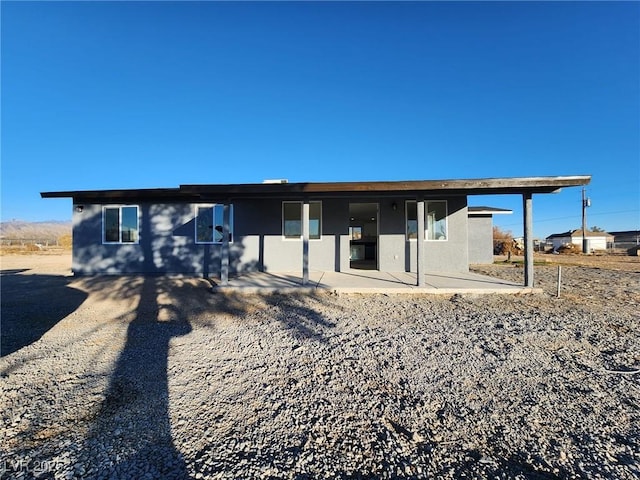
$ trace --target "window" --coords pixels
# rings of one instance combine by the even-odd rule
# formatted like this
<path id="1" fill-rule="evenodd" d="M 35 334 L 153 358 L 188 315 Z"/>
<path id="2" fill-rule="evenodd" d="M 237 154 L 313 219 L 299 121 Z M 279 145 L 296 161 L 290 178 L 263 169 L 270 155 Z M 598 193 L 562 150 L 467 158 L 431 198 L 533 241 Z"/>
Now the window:
<path id="1" fill-rule="evenodd" d="M 103 243 L 138 243 L 139 238 L 138 206 L 120 206 L 116 207 L 103 207 Z"/>
<path id="2" fill-rule="evenodd" d="M 425 240 L 447 240 L 448 236 L 447 227 L 447 202 L 443 200 L 425 201 Z M 417 205 L 416 201 L 406 201 L 406 239 L 417 239 Z"/>
<path id="3" fill-rule="evenodd" d="M 414 201 L 406 201 L 406 239 L 417 239 L 417 203 Z"/>
<path id="4" fill-rule="evenodd" d="M 425 201 L 426 224 L 427 234 L 426 236 L 427 240 L 447 240 L 447 201 Z"/>
<path id="5" fill-rule="evenodd" d="M 350 240 L 361 240 L 363 235 L 362 236 L 363 228 L 360 226 L 350 226 L 349 229 Z"/>
<path id="6" fill-rule="evenodd" d="M 302 202 L 283 202 L 283 236 L 288 239 L 298 239 L 302 237 Z M 321 202 L 316 201 L 314 202 L 309 202 L 309 239 L 321 239 Z"/>
<path id="7" fill-rule="evenodd" d="M 195 235 L 196 243 L 221 243 L 223 240 L 223 223 L 224 205 L 220 204 L 212 205 L 196 205 Z M 233 205 L 230 205 L 229 220 L 229 240 L 231 243 L 233 236 Z"/>

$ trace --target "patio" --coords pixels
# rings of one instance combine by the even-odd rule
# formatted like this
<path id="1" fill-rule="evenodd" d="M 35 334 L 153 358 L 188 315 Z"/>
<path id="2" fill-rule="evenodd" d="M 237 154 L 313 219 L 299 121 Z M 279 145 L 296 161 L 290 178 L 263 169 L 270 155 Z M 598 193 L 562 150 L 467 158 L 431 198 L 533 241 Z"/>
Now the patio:
<path id="1" fill-rule="evenodd" d="M 339 294 L 358 294 L 373 293 L 396 294 L 518 294 L 539 293 L 543 290 L 474 273 L 430 273 L 426 275 L 426 286 L 418 288 L 415 273 L 405 272 L 387 272 L 353 269 L 343 272 L 330 272 L 310 271 L 308 285 L 302 285 L 302 275 L 298 272 L 254 272 L 230 276 L 227 286 L 222 285 L 219 279 L 212 279 L 215 291 L 241 293 L 283 293 L 324 291 Z"/>

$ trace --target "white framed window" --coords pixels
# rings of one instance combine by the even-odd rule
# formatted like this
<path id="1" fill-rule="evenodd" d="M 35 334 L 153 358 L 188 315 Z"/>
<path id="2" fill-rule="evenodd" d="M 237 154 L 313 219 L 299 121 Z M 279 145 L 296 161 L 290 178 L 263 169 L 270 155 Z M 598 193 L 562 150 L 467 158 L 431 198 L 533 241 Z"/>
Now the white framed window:
<path id="1" fill-rule="evenodd" d="M 363 237 L 363 227 L 361 226 L 350 226 L 349 228 L 349 232 L 350 240 L 361 240 Z"/>
<path id="2" fill-rule="evenodd" d="M 430 200 L 425 202 L 425 240 L 430 241 L 442 241 L 448 239 L 448 225 L 447 221 L 448 215 L 448 208 L 446 200 Z M 406 201 L 406 236 L 407 240 L 413 240 L 417 239 L 418 228 L 417 225 L 417 205 L 416 201 Z"/>
<path id="3" fill-rule="evenodd" d="M 303 202 L 299 201 L 284 201 L 282 204 L 282 234 L 285 239 L 298 239 L 302 238 L 302 208 Z M 311 201 L 309 204 L 309 239 L 320 239 L 322 230 L 322 205 L 320 201 Z"/>
<path id="4" fill-rule="evenodd" d="M 222 243 L 223 239 L 223 226 L 224 204 L 205 204 L 205 205 L 195 205 L 195 242 L 198 244 L 211 244 Z M 229 205 L 229 242 L 233 242 L 233 205 Z"/>
<path id="5" fill-rule="evenodd" d="M 106 244 L 137 244 L 139 241 L 139 209 L 137 205 L 125 205 L 121 206 L 103 206 L 103 224 L 102 241 Z"/>

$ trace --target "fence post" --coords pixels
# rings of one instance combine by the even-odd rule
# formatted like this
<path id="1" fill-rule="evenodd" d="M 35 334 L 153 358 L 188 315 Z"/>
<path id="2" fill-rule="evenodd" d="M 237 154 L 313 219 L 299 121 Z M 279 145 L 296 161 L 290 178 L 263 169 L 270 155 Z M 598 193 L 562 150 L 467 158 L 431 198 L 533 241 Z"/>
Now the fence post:
<path id="1" fill-rule="evenodd" d="M 561 288 L 562 270 L 562 266 L 560 265 L 558 265 L 557 284 L 557 298 L 561 297 L 560 296 Z"/>

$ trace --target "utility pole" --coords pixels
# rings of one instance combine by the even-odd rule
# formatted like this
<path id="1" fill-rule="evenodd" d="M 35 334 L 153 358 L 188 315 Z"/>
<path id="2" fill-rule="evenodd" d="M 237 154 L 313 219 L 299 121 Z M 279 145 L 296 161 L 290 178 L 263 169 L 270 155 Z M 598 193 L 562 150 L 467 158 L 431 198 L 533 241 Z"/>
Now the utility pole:
<path id="1" fill-rule="evenodd" d="M 582 251 L 584 254 L 588 254 L 587 230 L 586 223 L 587 225 L 586 212 L 586 208 L 591 206 L 591 201 L 586 195 L 586 190 L 583 186 L 582 193 L 582 231 L 583 235 L 582 244 Z"/>

